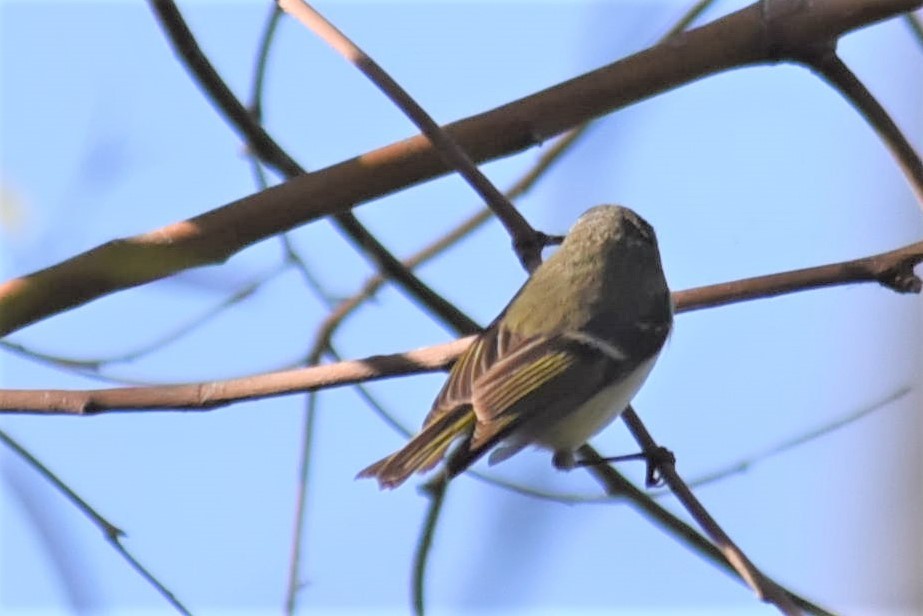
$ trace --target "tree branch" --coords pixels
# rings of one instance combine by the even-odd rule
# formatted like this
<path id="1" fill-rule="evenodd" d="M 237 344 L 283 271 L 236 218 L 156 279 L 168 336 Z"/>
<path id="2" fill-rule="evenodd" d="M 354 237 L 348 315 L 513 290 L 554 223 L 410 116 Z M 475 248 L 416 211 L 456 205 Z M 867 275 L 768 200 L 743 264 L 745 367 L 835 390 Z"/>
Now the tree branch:
<path id="1" fill-rule="evenodd" d="M 116 411 L 152 409 L 210 409 L 239 401 L 311 391 L 395 376 L 435 371 L 447 368 L 473 339 L 469 337 L 448 343 L 397 354 L 372 356 L 364 359 L 227 380 L 192 384 L 88 390 L 0 390 L 0 412 L 85 415 Z M 912 269 L 923 260 L 923 241 L 902 248 L 856 260 L 735 281 L 677 292 L 673 294 L 676 313 L 828 286 L 875 281 L 898 292 L 919 292 L 923 285 Z"/>
<path id="2" fill-rule="evenodd" d="M 720 468 L 689 480 L 686 484 L 691 488 L 696 488 L 717 482 L 737 474 L 745 473 L 762 462 L 816 440 L 833 432 L 851 425 L 866 416 L 881 410 L 886 406 L 909 394 L 913 389 L 910 385 L 905 385 L 883 398 L 853 411 L 835 418 L 820 425 L 803 431 L 792 437 L 784 440 L 762 450 L 727 464 Z"/>
<path id="3" fill-rule="evenodd" d="M 289 178 L 302 176 L 307 172 L 277 144 L 261 125 L 257 115 L 245 107 L 222 79 L 200 48 L 173 0 L 151 0 L 152 8 L 177 55 L 195 80 L 222 114 L 241 134 L 252 151 L 264 162 Z M 421 281 L 378 241 L 348 209 L 333 215 L 334 225 L 351 240 L 356 247 L 376 264 L 382 275 L 392 279 L 412 297 L 428 308 L 451 328 L 473 334 L 477 327 L 452 304 L 437 294 Z M 2 290 L 0 290 L 0 305 L 2 305 Z"/>
<path id="4" fill-rule="evenodd" d="M 920 207 L 923 207 L 923 163 L 907 139 L 884 108 L 850 69 L 842 61 L 832 48 L 804 56 L 803 62 L 850 102 L 873 129 L 889 150 L 907 179 Z"/>
<path id="5" fill-rule="evenodd" d="M 420 489 L 429 500 L 425 518 L 420 530 L 420 538 L 417 544 L 412 565 L 412 583 L 411 581 L 413 612 L 417 616 L 422 616 L 425 612 L 424 589 L 426 578 L 427 566 L 437 526 L 448 489 L 449 483 L 444 474 L 440 473 Z"/>
<path id="6" fill-rule="evenodd" d="M 414 374 L 445 370 L 471 342 L 472 336 L 443 344 L 398 354 L 373 356 L 360 360 L 345 361 L 327 365 L 275 372 L 233 379 L 188 384 L 84 390 L 0 390 L 0 412 L 12 410 L 29 413 L 80 415 L 91 415 L 119 410 L 163 409 L 208 410 L 235 402 L 305 392 L 357 383 L 405 374 Z"/>
<path id="7" fill-rule="evenodd" d="M 671 459 L 660 459 L 657 464 L 657 469 L 673 493 L 717 547 L 728 563 L 732 566 L 739 576 L 756 594 L 761 600 L 774 604 L 783 614 L 796 616 L 802 613 L 794 604 L 788 591 L 762 573 L 745 554 L 730 538 L 691 491 L 676 471 L 675 460 Z M 622 418 L 643 451 L 651 457 L 660 449 L 631 406 L 622 413 Z"/>
<path id="8" fill-rule="evenodd" d="M 540 155 L 534 164 L 505 191 L 504 196 L 511 201 L 527 193 L 566 152 L 586 134 L 592 124 L 588 121 L 567 132 Z M 488 207 L 483 207 L 447 233 L 402 261 L 405 266 L 411 270 L 433 258 L 473 232 L 491 218 L 492 210 Z M 317 331 L 316 341 L 329 341 L 337 327 L 364 302 L 373 296 L 388 279 L 379 274 L 368 278 L 356 294 L 342 301 L 326 318 Z M 680 33 L 705 11 L 715 0 L 699 0 L 658 40 L 661 43 Z"/>
<path id="9" fill-rule="evenodd" d="M 179 613 L 188 616 L 192 614 L 164 584 L 145 567 L 134 556 L 121 542 L 126 533 L 110 522 L 74 491 L 46 466 L 15 440 L 5 432 L 0 429 L 0 440 L 36 471 L 56 489 L 60 492 L 103 533 L 106 540 L 133 569 L 162 596 Z"/>
<path id="10" fill-rule="evenodd" d="M 531 273 L 541 262 L 541 251 L 545 247 L 547 238 L 535 230 L 513 205 L 487 178 L 477 167 L 454 139 L 376 62 L 316 10 L 303 0 L 278 0 L 282 8 L 321 38 L 365 75 L 414 123 L 429 140 L 447 166 L 457 171 L 482 198 L 495 214 L 512 237 L 513 245 L 525 269 Z"/>
<path id="11" fill-rule="evenodd" d="M 624 498 L 641 511 L 651 520 L 685 543 L 693 547 L 695 551 L 739 580 L 746 582 L 721 550 L 702 536 L 693 528 L 662 507 L 649 496 L 640 490 L 613 468 L 589 445 L 585 445 L 579 449 L 580 458 L 591 463 L 586 467 L 594 476 L 610 496 Z M 833 616 L 829 611 L 794 593 L 788 593 L 797 606 L 811 613 L 826 616 Z"/>
<path id="12" fill-rule="evenodd" d="M 137 236 L 112 241 L 49 268 L 0 284 L 0 336 L 34 322 L 112 292 L 159 279 L 192 267 L 221 263 L 240 250 L 260 240 L 325 216 L 344 212 L 361 203 L 446 173 L 447 169 L 426 137 L 417 136 L 289 181 L 195 217 Z M 779 0 L 769 3 L 760 2 L 609 65 L 501 107 L 449 125 L 447 129 L 475 163 L 515 153 L 594 118 L 691 81 L 732 68 L 787 59 L 779 51 L 833 40 L 849 31 L 923 5 L 923 0 L 816 0 L 810 3 Z M 786 6 L 789 10 L 773 12 L 772 27 L 768 29 L 764 6 Z"/>
<path id="13" fill-rule="evenodd" d="M 923 242 L 918 242 L 902 248 L 872 256 L 849 261 L 745 279 L 676 292 L 673 296 L 676 312 L 684 312 L 818 288 L 864 282 L 877 282 L 883 286 L 900 293 L 920 293 L 922 285 L 920 279 L 914 272 L 914 267 L 923 261 Z"/>

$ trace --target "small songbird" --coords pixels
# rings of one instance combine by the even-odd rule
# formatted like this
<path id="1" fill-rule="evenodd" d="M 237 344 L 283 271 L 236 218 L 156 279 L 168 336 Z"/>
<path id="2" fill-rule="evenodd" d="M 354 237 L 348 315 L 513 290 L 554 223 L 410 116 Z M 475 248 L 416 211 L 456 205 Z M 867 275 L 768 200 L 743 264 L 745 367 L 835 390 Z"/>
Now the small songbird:
<path id="1" fill-rule="evenodd" d="M 623 412 L 646 379 L 671 329 L 673 310 L 653 228 L 634 211 L 621 206 L 601 205 L 588 210 L 578 219 L 557 251 L 538 267 L 499 316 L 477 338 L 457 360 L 423 424 L 422 430 L 397 452 L 362 470 L 357 477 L 376 477 L 382 488 L 395 488 L 415 472 L 424 472 L 438 465 L 454 441 L 465 438 L 447 457 L 445 472 L 451 478 L 465 470 L 491 448 L 490 465 L 505 459 L 532 444 L 554 451 L 553 465 L 564 470 L 575 466 L 575 451 Z"/>

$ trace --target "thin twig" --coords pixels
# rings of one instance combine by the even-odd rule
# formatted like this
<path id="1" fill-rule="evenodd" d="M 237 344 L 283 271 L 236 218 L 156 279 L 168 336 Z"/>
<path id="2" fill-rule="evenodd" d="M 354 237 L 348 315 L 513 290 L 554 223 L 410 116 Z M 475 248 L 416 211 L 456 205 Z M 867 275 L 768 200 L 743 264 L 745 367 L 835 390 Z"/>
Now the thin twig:
<path id="1" fill-rule="evenodd" d="M 536 231 L 511 203 L 476 166 L 461 146 L 376 62 L 310 5 L 302 0 L 279 0 L 279 5 L 287 12 L 316 34 L 336 51 L 355 66 L 379 88 L 421 131 L 432 143 L 443 161 L 461 175 L 493 211 L 511 236 L 514 247 L 525 269 L 531 273 L 541 262 L 541 250 L 547 245 L 547 238 L 541 233 Z"/>
<path id="2" fill-rule="evenodd" d="M 319 402 L 318 391 L 307 392 L 304 412 L 302 417 L 301 442 L 299 450 L 298 475 L 293 516 L 292 540 L 290 544 L 288 572 L 283 612 L 291 616 L 296 613 L 298 594 L 302 586 L 300 578 L 302 562 L 302 545 L 305 533 L 305 516 L 309 490 L 308 479 L 311 465 L 316 417 L 316 409 Z M 273 5 L 258 47 L 251 97 L 250 110 L 256 122 L 262 124 L 262 97 L 269 54 L 276 30 L 283 12 L 277 5 Z M 333 302 L 331 296 L 310 269 L 295 248 L 287 232 L 279 236 L 286 265 L 293 265 L 299 272 L 306 285 L 323 302 L 330 306 Z M 251 157 L 257 184 L 265 189 L 267 181 L 258 156 Z M 319 362 L 320 356 L 313 353 L 305 365 L 316 366 Z"/>
<path id="3" fill-rule="evenodd" d="M 306 406 L 303 418 L 302 441 L 299 450 L 299 469 L 294 512 L 294 522 L 291 542 L 287 584 L 284 609 L 286 614 L 293 616 L 296 610 L 298 594 L 301 587 L 299 580 L 302 566 L 302 545 L 304 541 L 305 528 L 304 517 L 307 506 L 308 490 L 308 481 L 314 438 L 314 427 L 316 420 L 316 409 L 319 402 L 319 391 L 312 391 L 307 394 Z M 302 274 L 308 285 L 312 287 L 320 299 L 330 306 L 332 302 L 320 284 L 312 284 L 314 277 L 308 266 L 298 254 L 292 251 L 291 257 L 295 266 Z M 311 352 L 305 362 L 306 367 L 319 366 L 324 351 L 323 347 L 316 346 Z"/>
<path id="4" fill-rule="evenodd" d="M 255 122 L 262 127 L 263 116 L 262 109 L 263 93 L 270 52 L 278 26 L 284 14 L 277 5 L 273 4 L 257 48 L 249 110 Z M 317 278 L 304 264 L 303 260 L 296 250 L 289 233 L 279 234 L 279 239 L 286 265 L 295 265 L 299 270 L 308 288 L 326 303 L 333 302 L 332 298 Z M 267 189 L 269 184 L 261 159 L 256 152 L 248 151 L 248 157 L 251 162 L 256 184 L 261 189 Z"/>
<path id="5" fill-rule="evenodd" d="M 785 615 L 796 616 L 802 613 L 794 604 L 789 592 L 764 575 L 750 560 L 742 550 L 735 544 L 694 495 L 675 470 L 675 462 L 672 457 L 659 460 L 657 469 L 672 491 L 705 532 L 717 546 L 728 562 L 732 565 L 739 575 L 754 591 L 760 599 L 773 604 Z M 622 413 L 622 418 L 643 451 L 649 455 L 654 455 L 659 448 L 631 406 Z"/>
<path id="6" fill-rule="evenodd" d="M 0 348 L 30 361 L 44 364 L 97 382 L 120 386 L 135 386 L 150 387 L 162 385 L 165 383 L 132 376 L 117 376 L 103 372 L 92 367 L 92 361 L 88 366 L 81 365 L 81 359 L 71 362 L 71 358 L 63 357 L 52 354 L 46 354 L 26 346 L 0 339 Z"/>
<path id="7" fill-rule="evenodd" d="M 425 613 L 424 590 L 427 564 L 433 544 L 433 540 L 447 492 L 449 484 L 444 475 L 440 474 L 423 486 L 422 490 L 429 500 L 427 511 L 421 530 L 421 534 L 415 551 L 412 569 L 412 601 L 414 612 L 417 616 L 421 616 Z"/>
<path id="8" fill-rule="evenodd" d="M 253 94 L 249 111 L 257 122 L 262 123 L 262 94 L 264 90 L 265 79 L 271 43 L 275 40 L 275 34 L 283 13 L 277 4 L 272 4 L 269 17 L 264 28 L 258 45 L 252 87 Z"/>
<path id="9" fill-rule="evenodd" d="M 162 582 L 161 582 L 145 567 L 122 545 L 121 539 L 126 534 L 100 514 L 47 467 L 14 439 L 4 431 L 0 429 L 0 440 L 25 461 L 60 492 L 95 525 L 101 530 L 106 540 L 130 566 L 180 613 L 186 615 L 192 614 Z"/>
<path id="10" fill-rule="evenodd" d="M 699 0 L 689 8 L 686 11 L 659 40 L 658 43 L 663 43 L 686 30 L 689 26 L 709 8 L 714 4 L 715 0 Z"/>
<path id="11" fill-rule="evenodd" d="M 216 316 L 250 297 L 264 284 L 272 280 L 285 271 L 286 267 L 280 266 L 263 274 L 256 279 L 244 285 L 201 313 L 151 341 L 129 350 L 105 357 L 90 359 L 79 359 L 42 352 L 8 340 L 0 339 L 0 346 L 25 357 L 51 365 L 61 369 L 82 374 L 97 373 L 106 365 L 131 362 L 153 353 L 186 336 L 208 323 Z"/>
<path id="12" fill-rule="evenodd" d="M 729 464 L 722 468 L 692 479 L 687 482 L 689 487 L 694 488 L 710 484 L 727 478 L 733 475 L 748 471 L 756 465 L 780 454 L 801 446 L 849 425 L 870 414 L 879 410 L 910 393 L 912 387 L 904 386 L 884 398 L 869 405 L 816 427 L 802 432 L 796 436 L 782 441 L 761 451 Z"/>
<path id="13" fill-rule="evenodd" d="M 249 109 L 250 114 L 255 122 L 262 125 L 263 119 L 262 99 L 269 56 L 278 26 L 281 21 L 282 12 L 276 4 L 272 4 L 269 17 L 266 22 L 257 47 L 255 65 L 253 71 Z M 269 182 L 259 155 L 248 148 L 247 154 L 251 164 L 257 186 L 262 189 L 268 188 Z"/>
<path id="14" fill-rule="evenodd" d="M 830 48 L 814 54 L 805 54 L 801 59 L 810 68 L 822 77 L 830 85 L 848 100 L 873 129 L 889 150 L 908 182 L 917 200 L 918 206 L 923 208 L 923 162 L 905 136 L 884 108 L 858 78 L 835 53 L 834 49 Z"/>
<path id="15" fill-rule="evenodd" d="M 277 169 L 289 178 L 305 175 L 305 170 L 277 144 L 227 86 L 201 50 L 179 11 L 172 0 L 150 0 L 153 9 L 174 48 L 196 80 L 226 117 L 245 138 L 251 150 L 269 165 Z M 458 329 L 470 328 L 471 324 L 454 305 L 437 294 L 409 271 L 349 212 L 334 213 L 334 222 L 363 254 L 372 259 L 383 273 L 394 280 L 409 294 L 429 309 L 449 326 Z M 159 256 L 149 255 L 145 262 L 158 262 Z M 228 247 L 214 246 L 221 250 Z"/>
<path id="16" fill-rule="evenodd" d="M 694 528 L 681 520 L 658 504 L 649 496 L 640 490 L 609 465 L 604 463 L 604 459 L 590 445 L 584 445 L 578 452 L 581 458 L 591 463 L 587 468 L 610 496 L 618 498 L 627 498 L 630 503 L 647 515 L 649 519 L 692 548 L 715 565 L 723 569 L 738 580 L 745 583 L 738 572 L 726 558 L 724 553 L 704 537 Z M 811 613 L 821 616 L 834 616 L 831 612 L 792 592 L 787 591 L 797 606 Z"/>
<path id="17" fill-rule="evenodd" d="M 307 396 L 306 407 L 303 415 L 302 436 L 302 442 L 300 448 L 298 477 L 294 512 L 293 516 L 294 520 L 290 552 L 284 611 L 289 615 L 295 615 L 298 593 L 302 585 L 300 581 L 300 573 L 302 561 L 301 548 L 305 525 L 305 516 L 308 488 L 308 481 L 311 458 L 310 454 L 314 438 L 314 429 L 319 392 L 310 392 Z"/>

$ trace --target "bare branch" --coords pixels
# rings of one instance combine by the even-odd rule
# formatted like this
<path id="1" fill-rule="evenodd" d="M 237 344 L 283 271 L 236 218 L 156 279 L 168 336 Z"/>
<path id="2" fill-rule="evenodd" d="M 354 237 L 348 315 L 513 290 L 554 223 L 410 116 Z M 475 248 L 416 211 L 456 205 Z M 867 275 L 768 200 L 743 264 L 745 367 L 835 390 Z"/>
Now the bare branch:
<path id="1" fill-rule="evenodd" d="M 296 613 L 298 594 L 301 588 L 302 545 L 305 533 L 304 519 L 308 497 L 308 479 L 313 449 L 315 425 L 319 400 L 319 391 L 310 391 L 307 396 L 301 433 L 302 438 L 299 450 L 299 459 L 298 486 L 296 493 L 293 517 L 294 521 L 290 547 L 288 573 L 284 604 L 285 613 L 292 616 Z M 314 276 L 307 264 L 287 243 L 290 260 L 302 275 L 306 282 L 329 308 L 333 302 L 324 288 L 319 284 L 313 284 Z M 327 348 L 336 360 L 340 360 L 329 344 L 324 347 L 316 346 L 310 353 L 305 363 L 309 367 L 317 366 L 321 361 L 324 349 Z"/>
<path id="2" fill-rule="evenodd" d="M 302 552 L 301 545 L 305 531 L 305 513 L 308 490 L 308 479 L 311 462 L 311 453 L 314 440 L 314 427 L 316 422 L 318 398 L 318 392 L 310 392 L 307 398 L 303 418 L 298 469 L 298 477 L 293 518 L 292 540 L 290 545 L 288 575 L 285 594 L 284 613 L 288 615 L 295 615 L 298 593 L 302 586 L 300 575 L 302 560 Z"/>
<path id="3" fill-rule="evenodd" d="M 504 194 L 507 199 L 513 200 L 528 192 L 563 155 L 586 134 L 592 123 L 586 122 L 566 133 L 539 156 L 535 164 L 522 175 Z M 453 229 L 403 261 L 407 268 L 412 269 L 430 260 L 474 231 L 490 219 L 492 211 L 489 207 L 485 207 L 467 218 Z M 361 289 L 355 294 L 342 302 L 325 320 L 319 329 L 315 338 L 319 341 L 330 340 L 335 329 L 356 309 L 372 296 L 388 280 L 380 275 L 375 275 L 366 280 Z M 708 8 L 715 0 L 699 0 L 658 40 L 661 43 L 680 33 Z"/>
<path id="4" fill-rule="evenodd" d="M 253 95 L 249 110 L 251 115 L 258 123 L 262 123 L 263 116 L 262 109 L 262 97 L 270 48 L 283 13 L 279 7 L 274 4 L 270 12 L 270 16 L 266 23 L 257 50 L 257 59 L 255 67 L 252 87 Z"/>
<path id="5" fill-rule="evenodd" d="M 159 279 L 187 268 L 220 263 L 248 245 L 299 225 L 347 210 L 361 203 L 448 172 L 426 137 L 417 136 L 289 181 L 198 216 L 139 236 L 112 241 L 41 271 L 0 284 L 0 335 L 112 292 Z M 710 74 L 737 67 L 786 59 L 779 49 L 795 49 L 839 37 L 849 31 L 922 6 L 923 0 L 816 0 L 810 3 L 782 1 L 791 9 L 774 14 L 771 29 L 767 29 L 762 1 L 609 65 L 501 107 L 449 125 L 447 129 L 474 162 L 481 162 L 517 152 L 594 118 Z"/>
<path id="6" fill-rule="evenodd" d="M 652 521 L 719 567 L 725 570 L 739 580 L 744 581 L 738 572 L 726 558 L 724 553 L 693 528 L 659 505 L 649 496 L 640 490 L 609 465 L 604 463 L 604 459 L 590 445 L 585 445 L 579 449 L 579 456 L 590 463 L 587 468 L 599 482 L 610 496 L 627 499 Z M 811 613 L 823 616 L 833 616 L 829 611 L 794 593 L 786 591 L 797 606 Z"/>
<path id="7" fill-rule="evenodd" d="M 784 614 L 791 616 L 798 616 L 802 612 L 794 605 L 790 593 L 762 573 L 730 538 L 694 495 L 676 471 L 675 462 L 671 455 L 668 459 L 661 456 L 657 464 L 657 469 L 672 491 L 705 532 L 717 546 L 727 561 L 760 599 L 773 604 Z M 644 452 L 650 456 L 654 456 L 660 448 L 651 436 L 631 406 L 622 413 L 622 418 Z"/>
<path id="8" fill-rule="evenodd" d="M 122 351 L 117 354 L 89 359 L 81 359 L 45 353 L 5 339 L 0 339 L 0 347 L 33 360 L 50 364 L 59 369 L 73 371 L 79 373 L 99 373 L 103 366 L 134 361 L 144 356 L 155 352 L 195 331 L 202 326 L 212 321 L 215 316 L 238 304 L 256 293 L 261 286 L 277 277 L 286 270 L 287 265 L 284 264 L 264 273 L 250 282 L 242 286 L 219 302 L 160 336 L 133 349 Z"/>
<path id="9" fill-rule="evenodd" d="M 543 175 L 580 137 L 584 135 L 590 124 L 586 123 L 572 130 L 555 142 L 551 148 L 541 156 L 534 166 L 515 182 L 505 194 L 508 199 L 514 199 L 528 191 Z M 459 224 L 452 230 L 401 262 L 407 267 L 412 270 L 433 258 L 474 231 L 490 219 L 492 212 L 491 208 L 483 208 Z M 322 346 L 329 343 L 334 332 L 350 314 L 376 293 L 388 279 L 378 274 L 367 279 L 359 291 L 339 304 L 325 319 L 317 331 L 315 344 Z"/>
<path id="10" fill-rule="evenodd" d="M 145 567 L 122 545 L 121 539 L 126 534 L 100 514 L 47 467 L 4 431 L 0 430 L 0 440 L 5 444 L 61 493 L 96 526 L 101 530 L 106 540 L 133 569 L 152 586 L 180 613 L 188 616 L 192 613 L 178 600 L 174 594 Z"/>
<path id="11" fill-rule="evenodd" d="M 425 611 L 424 588 L 428 558 L 431 551 L 433 540 L 447 492 L 449 483 L 443 474 L 439 474 L 434 479 L 423 486 L 422 490 L 429 500 L 426 517 L 421 528 L 421 534 L 415 551 L 412 568 L 412 584 L 413 609 L 416 616 L 423 616 Z"/>
<path id="12" fill-rule="evenodd" d="M 687 482 L 689 486 L 693 488 L 713 483 L 727 478 L 733 475 L 746 472 L 756 465 L 768 459 L 803 445 L 851 424 L 872 413 L 909 394 L 912 389 L 910 386 L 904 386 L 884 398 L 850 413 L 836 418 L 819 426 L 806 430 L 791 438 L 786 439 L 770 447 L 729 464 L 717 470 L 692 479 Z"/>
<path id="13" fill-rule="evenodd" d="M 923 260 L 923 242 L 918 242 L 902 248 L 873 256 L 839 263 L 750 278 L 676 292 L 673 296 L 676 312 L 684 312 L 818 288 L 863 282 L 876 282 L 899 293 L 920 293 L 922 280 L 914 273 L 914 267 Z"/>
<path id="14" fill-rule="evenodd" d="M 444 344 L 404 353 L 374 356 L 364 359 L 227 380 L 193 384 L 92 390 L 0 390 L 0 412 L 85 415 L 118 410 L 166 409 L 210 409 L 238 401 L 310 391 L 395 376 L 434 371 L 446 368 L 469 345 L 472 338 L 468 337 Z M 674 293 L 674 303 L 677 313 L 826 286 L 876 281 L 899 292 L 919 292 L 923 285 L 912 269 L 923 260 L 923 241 L 903 248 L 862 259 L 698 288 Z"/>
<path id="15" fill-rule="evenodd" d="M 804 59 L 805 64 L 822 77 L 857 109 L 862 116 L 871 126 L 890 151 L 906 178 L 917 199 L 918 205 L 923 209 L 923 162 L 884 108 L 855 75 L 842 61 L 832 48 L 823 50 L 819 53 L 806 55 Z"/>
<path id="16" fill-rule="evenodd" d="M 685 30 L 715 2 L 715 0 L 699 0 L 689 8 L 664 35 L 659 42 L 661 43 L 672 37 L 681 33 Z"/>
<path id="17" fill-rule="evenodd" d="M 279 0 L 279 5 L 287 12 L 316 34 L 364 74 L 413 122 L 430 141 L 446 165 L 456 170 L 482 198 L 497 216 L 512 237 L 513 245 L 525 269 L 531 273 L 541 262 L 541 251 L 546 244 L 544 235 L 534 230 L 514 206 L 477 167 L 454 139 L 376 62 L 316 10 L 303 0 Z"/>
<path id="18" fill-rule="evenodd" d="M 400 375 L 443 370 L 471 343 L 472 337 L 467 337 L 447 343 L 404 353 L 372 356 L 365 359 L 217 381 L 176 385 L 88 390 L 0 390 L 0 410 L 14 410 L 18 412 L 52 414 L 88 415 L 119 410 L 169 409 L 208 410 L 235 402 L 311 391 Z"/>
<path id="19" fill-rule="evenodd" d="M 179 11 L 172 0 L 151 0 L 152 7 L 176 52 L 198 83 L 209 95 L 212 101 L 247 141 L 251 150 L 262 160 L 290 178 L 303 175 L 307 172 L 279 146 L 259 123 L 257 119 L 236 97 L 201 50 Z M 333 216 L 335 225 L 351 240 L 356 248 L 374 262 L 385 276 L 392 278 L 411 296 L 415 298 L 451 327 L 470 333 L 476 332 L 476 326 L 452 304 L 437 294 L 409 271 L 346 208 Z M 223 237 L 215 238 L 218 244 L 233 240 L 228 237 L 241 230 L 224 229 Z M 222 260 L 230 256 L 239 248 L 232 248 Z M 0 287 L 0 308 L 3 301 L 2 285 Z M 146 259 L 155 259 L 156 255 L 148 255 Z M 0 333 L 4 319 L 0 317 Z"/>

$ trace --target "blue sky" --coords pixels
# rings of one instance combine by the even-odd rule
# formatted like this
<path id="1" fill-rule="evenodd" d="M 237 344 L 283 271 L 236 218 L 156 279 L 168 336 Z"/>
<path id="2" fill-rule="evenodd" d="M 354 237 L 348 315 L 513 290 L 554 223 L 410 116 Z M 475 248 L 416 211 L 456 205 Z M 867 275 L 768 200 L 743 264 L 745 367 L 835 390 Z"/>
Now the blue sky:
<path id="1" fill-rule="evenodd" d="M 923 566 L 917 523 L 921 507 L 921 300 L 867 285 L 810 292 L 683 315 L 636 406 L 655 437 L 678 455 L 680 473 L 693 478 L 911 387 L 911 393 L 848 427 L 696 492 L 734 539 L 766 572 L 829 608 L 850 611 L 909 607 Z M 770 65 L 717 75 L 610 115 L 518 205 L 537 228 L 563 233 L 580 212 L 600 202 L 620 202 L 637 210 L 657 228 L 669 283 L 678 289 L 864 256 L 920 240 L 920 209 L 888 153 L 853 109 L 805 69 Z M 111 239 L 143 232 L 227 203 L 256 190 L 241 143 L 178 65 L 147 7 L 140 3 L 0 3 L 0 172 L 4 193 L 0 257 L 3 279 L 44 267 Z M 0 417 L 0 424 L 127 534 L 126 545 L 196 613 L 277 612 L 284 592 L 304 399 L 296 396 L 200 413 L 138 413 L 89 418 Z M 463 477 L 450 492 L 432 556 L 427 596 L 438 613 L 677 612 L 771 613 L 745 590 L 629 508 L 618 504 L 568 506 L 529 499 Z M 381 63 L 438 120 L 446 122 L 506 103 L 649 45 L 682 13 L 685 3 L 348 3 L 318 6 Z M 411 485 L 387 494 L 352 476 L 402 442 L 353 392 L 344 388 L 321 395 L 310 484 L 301 606 L 305 613 L 407 612 L 411 557 L 426 502 Z M 83 516 L 13 455 L 0 451 L 0 605 L 8 613 L 69 611 L 58 568 L 68 565 L 78 572 L 79 603 L 96 611 L 167 610 L 163 600 L 120 560 Z M 358 73 L 292 21 L 282 25 L 268 78 L 265 110 L 268 129 L 305 167 L 320 168 L 415 133 L 408 121 Z M 97 301 L 17 332 L 8 339 L 40 352 L 87 359 L 111 356 L 157 339 L 278 266 L 281 254 L 277 240 L 247 249 L 220 267 L 204 268 Z M 191 334 L 136 361 L 106 366 L 107 376 L 156 382 L 194 381 L 271 370 L 297 361 L 308 349 L 325 308 L 289 270 Z M 895 20 L 845 38 L 840 53 L 920 149 L 923 144 L 923 59 L 906 25 Z M 500 226 L 493 223 L 420 271 L 422 278 L 482 323 L 490 321 L 525 278 Z M 478 200 L 458 178 L 445 178 L 361 206 L 356 215 L 400 255 L 408 255 L 476 210 Z M 268 9 L 265 3 L 192 2 L 180 5 L 203 48 L 237 93 L 249 93 L 254 51 Z M 334 339 L 341 354 L 356 357 L 426 346 L 452 335 L 388 287 Z M 333 296 L 351 296 L 371 270 L 325 222 L 295 230 L 294 244 Z M 537 487 L 593 496 L 599 488 L 583 473 L 556 474 L 545 455 L 535 451 L 490 470 L 491 474 Z M 377 383 L 370 389 L 406 426 L 418 426 L 443 377 L 430 375 Z M 97 388 L 100 383 L 0 350 L 0 385 L 17 388 Z M 509 185 L 542 154 L 539 148 L 483 167 L 500 188 Z M 593 441 L 607 455 L 637 449 L 618 423 Z M 707 20 L 744 4 L 720 1 Z M 626 473 L 640 482 L 644 469 L 627 465 Z M 49 542 L 70 561 L 49 557 Z"/>

